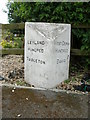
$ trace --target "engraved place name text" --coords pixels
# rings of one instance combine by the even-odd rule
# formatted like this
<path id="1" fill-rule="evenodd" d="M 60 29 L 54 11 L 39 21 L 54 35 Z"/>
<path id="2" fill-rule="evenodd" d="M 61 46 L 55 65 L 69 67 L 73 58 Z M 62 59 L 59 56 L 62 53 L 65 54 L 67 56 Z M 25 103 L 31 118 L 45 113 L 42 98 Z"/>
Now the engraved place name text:
<path id="1" fill-rule="evenodd" d="M 27 57 L 27 60 L 34 63 L 45 64 L 45 61 L 39 59 L 31 58 Z"/>
<path id="2" fill-rule="evenodd" d="M 45 41 L 29 41 L 28 39 L 27 44 L 36 45 L 45 45 Z"/>

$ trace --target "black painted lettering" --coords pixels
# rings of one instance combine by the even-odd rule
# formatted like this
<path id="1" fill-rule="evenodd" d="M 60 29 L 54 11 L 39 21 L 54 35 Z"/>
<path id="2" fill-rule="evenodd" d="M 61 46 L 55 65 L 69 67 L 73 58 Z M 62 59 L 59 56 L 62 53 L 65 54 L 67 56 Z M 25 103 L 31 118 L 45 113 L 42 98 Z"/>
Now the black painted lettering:
<path id="1" fill-rule="evenodd" d="M 43 64 L 45 64 L 45 61 L 43 61 Z"/>
<path id="2" fill-rule="evenodd" d="M 44 49 L 32 48 L 28 48 L 28 50 L 32 52 L 36 52 L 43 53 L 44 51 Z"/>
<path id="3" fill-rule="evenodd" d="M 68 42 L 62 41 L 58 42 L 58 41 L 53 44 L 57 45 L 61 46 L 60 45 L 64 46 L 68 46 L 70 44 Z"/>
<path id="4" fill-rule="evenodd" d="M 59 63 L 59 59 L 57 59 L 57 65 Z"/>
<path id="5" fill-rule="evenodd" d="M 45 64 L 45 61 L 37 59 L 27 57 L 27 60 L 34 63 Z"/>
<path id="6" fill-rule="evenodd" d="M 68 51 L 68 49 L 56 49 L 56 53 L 67 53 Z"/>
<path id="7" fill-rule="evenodd" d="M 66 60 L 64 59 L 57 59 L 57 64 L 66 62 Z"/>
<path id="8" fill-rule="evenodd" d="M 29 41 L 31 40 L 27 41 L 27 44 L 38 45 L 44 45 L 45 43 L 45 41 Z"/>

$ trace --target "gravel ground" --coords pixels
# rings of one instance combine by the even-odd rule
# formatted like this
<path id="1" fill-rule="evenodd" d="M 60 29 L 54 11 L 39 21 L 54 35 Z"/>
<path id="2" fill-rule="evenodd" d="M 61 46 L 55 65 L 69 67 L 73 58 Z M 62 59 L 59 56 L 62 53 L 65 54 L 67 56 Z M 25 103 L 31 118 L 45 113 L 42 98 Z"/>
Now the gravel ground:
<path id="1" fill-rule="evenodd" d="M 0 70 L 0 76 L 4 77 L 4 81 L 3 79 L 2 84 L 10 84 L 24 86 L 31 86 L 29 87 L 33 86 L 28 84 L 24 81 L 24 64 L 22 59 L 22 55 L 7 55 L 0 58 L 0 65 L 1 63 Z M 81 71 L 78 71 L 80 72 L 74 73 L 73 70 L 70 74 L 70 79 L 63 82 L 56 87 L 58 89 L 64 90 L 68 90 L 77 92 L 81 92 L 76 90 L 75 90 L 73 86 L 74 85 L 80 85 L 81 83 L 81 78 L 83 77 L 83 73 L 85 72 Z"/>
<path id="2" fill-rule="evenodd" d="M 22 59 L 22 55 L 7 55 L 1 58 L 0 59 L 1 66 L 0 67 L 0 76 L 4 77 L 4 79 L 2 83 L 3 85 L 4 83 L 8 84 L 19 85 L 30 86 L 32 85 L 27 84 L 24 80 L 24 64 Z"/>

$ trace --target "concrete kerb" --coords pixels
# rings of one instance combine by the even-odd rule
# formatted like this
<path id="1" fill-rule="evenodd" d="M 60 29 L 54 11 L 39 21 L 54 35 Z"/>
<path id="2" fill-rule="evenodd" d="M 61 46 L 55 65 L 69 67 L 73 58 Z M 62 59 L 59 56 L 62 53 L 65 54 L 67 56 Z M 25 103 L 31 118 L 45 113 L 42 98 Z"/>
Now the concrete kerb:
<path id="1" fill-rule="evenodd" d="M 70 92 L 65 90 L 51 89 L 35 88 L 33 87 L 19 86 L 7 84 L 3 84 L 2 87 L 2 105 L 3 103 L 2 112 L 2 117 L 5 118 L 17 118 L 19 114 L 20 116 L 20 118 L 55 118 L 59 117 L 58 118 L 62 117 L 60 118 L 74 118 L 72 117 L 81 118 L 87 118 L 88 116 L 88 98 L 88 94 L 86 93 L 80 93 Z"/>
<path id="2" fill-rule="evenodd" d="M 60 92 L 70 94 L 78 94 L 83 95 L 81 94 L 85 95 L 83 94 L 88 95 L 88 92 L 78 92 L 67 90 L 55 89 L 56 88 L 50 89 L 41 88 L 31 87 L 23 86 L 17 85 L 7 84 L 4 84 L 0 85 L 0 86 L 5 87 L 16 88 L 14 89 L 18 88 L 25 89 L 38 90 L 45 91 L 46 90 L 54 92 Z"/>

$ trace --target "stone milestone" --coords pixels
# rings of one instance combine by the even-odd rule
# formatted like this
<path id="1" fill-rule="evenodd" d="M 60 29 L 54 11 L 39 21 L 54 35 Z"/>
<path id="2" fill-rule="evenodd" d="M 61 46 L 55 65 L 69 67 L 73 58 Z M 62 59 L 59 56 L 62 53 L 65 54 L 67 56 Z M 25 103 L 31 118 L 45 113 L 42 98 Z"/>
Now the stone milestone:
<path id="1" fill-rule="evenodd" d="M 63 81 L 67 79 L 68 79 L 69 71 L 70 50 L 70 45 L 71 29 L 71 25 L 69 24 L 50 23 L 45 23 L 31 22 L 26 22 L 25 25 L 25 81 L 30 84 L 36 86 L 34 87 L 43 88 L 53 88 L 55 87 Z"/>

